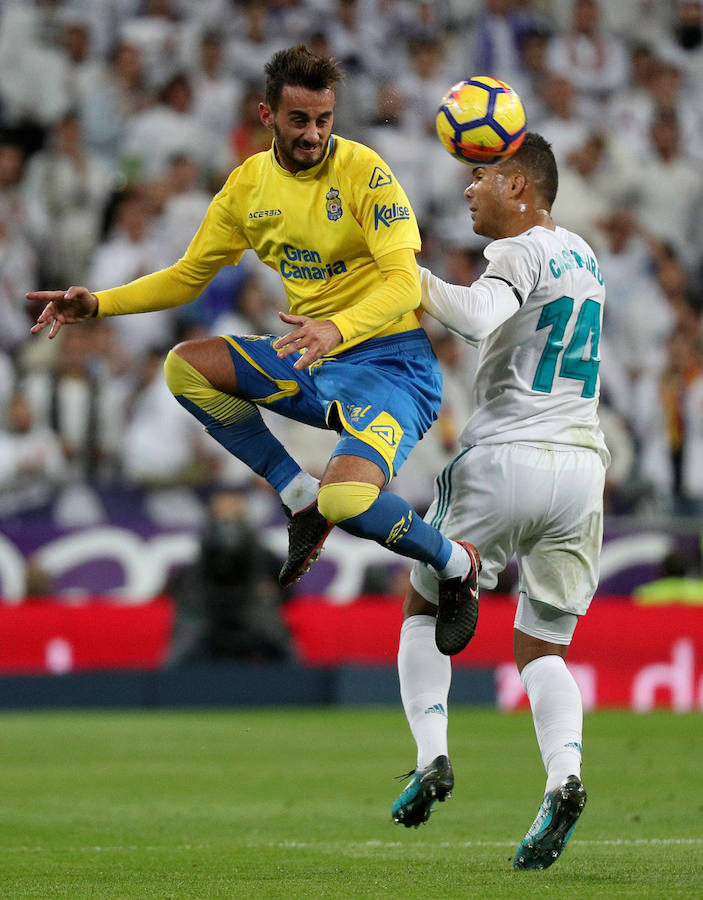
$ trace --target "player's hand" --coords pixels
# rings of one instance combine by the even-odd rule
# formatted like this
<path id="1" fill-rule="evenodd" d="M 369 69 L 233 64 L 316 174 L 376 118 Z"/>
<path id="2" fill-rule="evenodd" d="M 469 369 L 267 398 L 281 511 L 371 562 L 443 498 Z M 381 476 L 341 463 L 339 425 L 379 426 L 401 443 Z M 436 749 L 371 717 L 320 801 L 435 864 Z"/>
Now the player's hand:
<path id="1" fill-rule="evenodd" d="M 64 324 L 70 324 L 92 317 L 97 314 L 98 304 L 98 298 L 84 287 L 80 286 L 72 286 L 66 291 L 36 291 L 27 293 L 26 298 L 31 301 L 40 301 L 46 304 L 43 310 L 30 330 L 32 334 L 38 333 L 50 325 L 49 338 L 53 338 L 57 335 Z"/>
<path id="2" fill-rule="evenodd" d="M 341 333 L 335 324 L 330 320 L 317 320 L 304 316 L 278 312 L 281 320 L 297 327 L 277 340 L 274 344 L 278 357 L 282 359 L 293 353 L 304 350 L 303 354 L 294 364 L 295 369 L 302 370 L 330 352 L 342 341 Z"/>

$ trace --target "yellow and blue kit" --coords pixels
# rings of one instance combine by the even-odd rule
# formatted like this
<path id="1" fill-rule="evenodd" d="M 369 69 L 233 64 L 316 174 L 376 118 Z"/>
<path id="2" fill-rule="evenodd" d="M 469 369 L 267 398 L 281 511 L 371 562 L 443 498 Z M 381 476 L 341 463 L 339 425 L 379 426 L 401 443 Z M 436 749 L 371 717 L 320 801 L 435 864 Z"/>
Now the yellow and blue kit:
<path id="1" fill-rule="evenodd" d="M 413 254 L 421 248 L 418 226 L 406 195 L 383 160 L 369 147 L 332 135 L 324 158 L 316 167 L 291 174 L 280 166 L 272 149 L 255 155 L 236 168 L 213 200 L 200 227 L 183 257 L 170 267 L 120 287 L 97 292 L 100 316 L 164 309 L 194 300 L 224 265 L 236 265 L 245 250 L 252 247 L 263 262 L 281 274 L 291 313 L 335 322 L 343 341 L 331 354 L 302 372 L 293 369 L 294 354 L 280 361 L 273 346 L 275 336 L 244 337 L 226 336 L 236 371 L 238 397 L 318 427 L 342 427 L 344 433 L 334 453 L 361 455 L 380 464 L 389 480 L 436 417 L 441 399 L 440 369 L 417 317 L 421 289 Z M 191 407 L 209 430 L 222 423 L 222 406 L 214 403 L 207 412 Z"/>

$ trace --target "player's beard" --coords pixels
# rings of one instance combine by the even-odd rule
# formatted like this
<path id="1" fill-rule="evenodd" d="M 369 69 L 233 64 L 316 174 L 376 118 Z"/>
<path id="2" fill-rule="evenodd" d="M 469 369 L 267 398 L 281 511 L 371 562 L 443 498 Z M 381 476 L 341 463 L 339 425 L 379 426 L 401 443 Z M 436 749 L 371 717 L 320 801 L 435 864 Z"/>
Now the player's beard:
<path id="1" fill-rule="evenodd" d="M 282 166 L 290 171 L 306 170 L 314 167 L 322 161 L 327 147 L 327 141 L 321 144 L 315 153 L 303 153 L 295 154 L 296 148 L 305 147 L 305 142 L 298 139 L 294 141 L 287 141 L 283 138 L 278 130 L 274 128 L 275 150 L 279 162 Z"/>

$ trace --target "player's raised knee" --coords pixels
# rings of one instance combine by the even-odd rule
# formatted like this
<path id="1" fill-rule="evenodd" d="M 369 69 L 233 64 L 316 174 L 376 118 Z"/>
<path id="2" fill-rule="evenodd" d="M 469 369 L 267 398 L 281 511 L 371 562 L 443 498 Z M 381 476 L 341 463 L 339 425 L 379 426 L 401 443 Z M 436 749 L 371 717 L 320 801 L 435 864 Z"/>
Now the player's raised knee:
<path id="1" fill-rule="evenodd" d="M 318 508 L 321 514 L 331 522 L 336 524 L 360 515 L 370 508 L 379 495 L 379 488 L 375 485 L 364 482 L 343 482 L 323 485 L 318 492 Z"/>
<path id="2" fill-rule="evenodd" d="M 190 364 L 179 351 L 186 344 L 182 343 L 170 350 L 164 363 L 164 376 L 170 390 L 176 396 L 187 396 L 195 385 L 202 384 L 205 380 L 201 373 Z"/>

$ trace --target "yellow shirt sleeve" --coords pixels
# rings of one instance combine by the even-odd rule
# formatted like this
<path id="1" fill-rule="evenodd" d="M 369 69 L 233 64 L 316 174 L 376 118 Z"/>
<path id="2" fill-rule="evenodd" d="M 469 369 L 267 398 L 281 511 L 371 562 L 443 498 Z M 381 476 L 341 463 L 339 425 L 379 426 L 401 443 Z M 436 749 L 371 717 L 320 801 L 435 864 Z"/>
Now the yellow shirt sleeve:
<path id="1" fill-rule="evenodd" d="M 415 252 L 411 249 L 403 249 L 389 252 L 376 260 L 383 278 L 383 284 L 357 303 L 331 316 L 331 321 L 339 328 L 344 343 L 362 335 L 376 331 L 384 325 L 419 307 L 421 295 L 419 274 L 415 259 Z"/>
<path id="2" fill-rule="evenodd" d="M 211 279 L 209 278 L 200 284 L 190 284 L 180 270 L 181 260 L 170 267 L 139 278 L 125 285 L 102 291 L 95 292 L 98 299 L 98 316 L 102 317 L 161 310 L 188 303 L 197 297 Z"/>
<path id="3" fill-rule="evenodd" d="M 227 206 L 223 190 L 212 201 L 201 225 L 183 257 L 170 267 L 139 278 L 123 286 L 95 292 L 99 302 L 97 314 L 101 317 L 160 310 L 184 304 L 196 299 L 223 266 L 236 264 L 244 251 L 249 245 L 243 236 Z"/>

